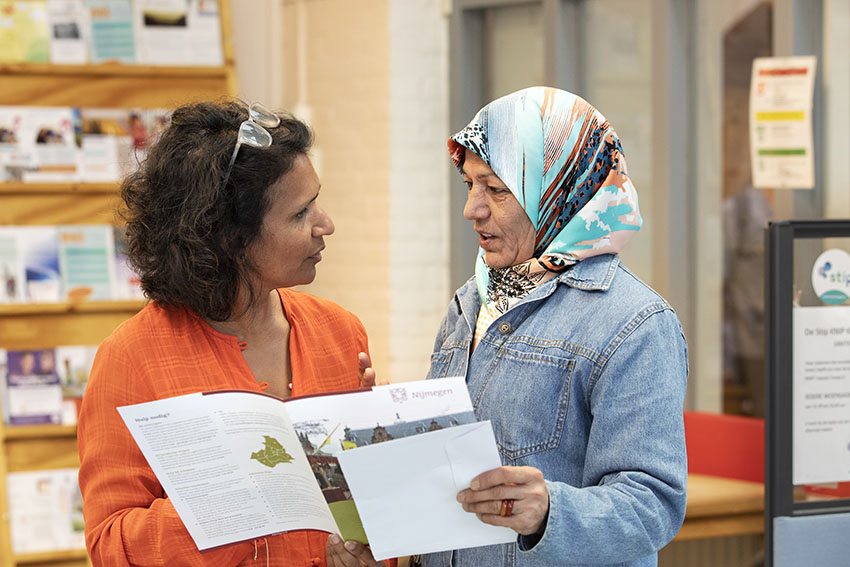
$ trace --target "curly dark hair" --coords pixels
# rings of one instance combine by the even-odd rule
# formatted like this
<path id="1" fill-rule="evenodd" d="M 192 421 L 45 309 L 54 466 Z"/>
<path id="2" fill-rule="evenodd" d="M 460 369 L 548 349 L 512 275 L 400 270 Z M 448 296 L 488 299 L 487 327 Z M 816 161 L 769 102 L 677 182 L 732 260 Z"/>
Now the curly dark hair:
<path id="1" fill-rule="evenodd" d="M 305 123 L 288 114 L 280 114 L 281 124 L 275 128 L 267 128 L 274 139 L 269 148 L 257 148 L 242 144 L 226 185 L 222 182 L 236 143 L 240 124 L 248 118 L 247 105 L 238 99 L 187 104 L 174 110 L 169 124 L 152 147 L 137 171 L 127 176 L 120 186 L 124 207 L 119 211 L 127 226 L 129 262 L 140 275 L 142 289 L 148 298 L 169 306 L 187 306 L 203 317 L 217 321 L 228 320 L 233 314 L 241 287 L 248 291 L 248 306 L 257 301 L 259 291 L 252 288 L 250 275 L 256 271 L 244 252 L 259 236 L 263 220 L 269 208 L 269 188 L 293 167 L 295 160 L 310 149 L 313 139 L 312 131 Z"/>

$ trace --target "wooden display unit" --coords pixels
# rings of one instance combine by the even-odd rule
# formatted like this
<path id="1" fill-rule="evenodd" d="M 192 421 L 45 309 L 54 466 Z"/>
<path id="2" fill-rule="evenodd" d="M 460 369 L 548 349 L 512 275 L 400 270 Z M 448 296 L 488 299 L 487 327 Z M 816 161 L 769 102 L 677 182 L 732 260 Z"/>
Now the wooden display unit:
<path id="1" fill-rule="evenodd" d="M 97 65 L 0 64 L 0 106 L 54 106 L 149 109 L 174 107 L 187 102 L 235 95 L 237 91 L 230 27 L 230 0 L 219 0 L 224 65 L 216 67 L 159 67 L 140 65 L 103 64 Z M 46 565 L 64 567 L 92 565 L 84 550 L 20 555 L 12 553 L 7 498 L 6 474 L 10 472 L 79 467 L 75 426 L 4 426 L 0 423 L 0 567 L 16 567 Z M 139 310 L 145 303 L 138 301 L 0 305 L 0 348 L 13 350 L 47 348 L 70 344 L 98 344 L 121 322 Z M 114 213 L 118 201 L 117 183 L 0 183 L 0 225 L 114 224 L 119 222 Z"/>

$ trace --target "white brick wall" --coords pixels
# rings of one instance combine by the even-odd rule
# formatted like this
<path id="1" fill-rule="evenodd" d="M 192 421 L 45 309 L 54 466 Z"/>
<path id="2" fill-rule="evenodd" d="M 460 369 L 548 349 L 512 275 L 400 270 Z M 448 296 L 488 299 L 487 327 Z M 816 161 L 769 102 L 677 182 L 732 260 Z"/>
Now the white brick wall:
<path id="1" fill-rule="evenodd" d="M 448 133 L 448 34 L 447 21 L 442 14 L 440 0 L 389 0 L 390 74 L 390 283 L 390 380 L 405 381 L 425 378 L 428 369 L 434 338 L 453 291 L 448 289 L 448 174 L 449 158 L 446 148 Z"/>
<path id="2" fill-rule="evenodd" d="M 434 337 L 453 290 L 448 290 L 448 151 L 448 30 L 441 0 L 262 0 L 254 11 L 278 22 L 259 34 L 252 19 L 234 18 L 241 93 L 287 108 L 310 121 L 316 132 L 315 161 L 323 186 L 320 202 L 336 223 L 337 233 L 326 240 L 328 246 L 314 283 L 304 290 L 335 301 L 359 316 L 368 331 L 373 362 L 379 376 L 394 381 L 421 379 L 427 374 Z M 273 65 L 269 54 L 261 48 L 264 42 L 281 46 L 280 67 Z M 258 0 L 234 0 L 234 10 L 241 5 Z M 268 74 L 269 82 L 256 78 Z"/>
<path id="3" fill-rule="evenodd" d="M 316 133 L 315 149 L 319 155 L 322 190 L 318 201 L 335 222 L 337 232 L 326 239 L 327 247 L 315 281 L 304 290 L 334 301 L 358 316 L 368 332 L 373 364 L 380 377 L 391 377 L 389 358 L 390 315 L 389 284 L 390 265 L 389 194 L 389 69 L 388 6 L 386 0 L 300 0 L 283 4 L 284 88 L 285 105 L 309 119 Z"/>

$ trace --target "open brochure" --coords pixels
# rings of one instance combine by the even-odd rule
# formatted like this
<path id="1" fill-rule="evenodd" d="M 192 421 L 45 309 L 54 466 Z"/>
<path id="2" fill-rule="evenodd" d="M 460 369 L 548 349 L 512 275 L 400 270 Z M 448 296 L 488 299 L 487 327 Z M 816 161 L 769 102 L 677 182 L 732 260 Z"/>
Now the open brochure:
<path id="1" fill-rule="evenodd" d="M 282 532 L 307 529 L 324 531 L 369 544 L 376 559 L 515 541 L 515 531 L 482 523 L 472 514 L 466 513 L 454 498 L 476 475 L 501 465 L 490 423 L 476 421 L 463 377 L 377 386 L 370 390 L 283 399 L 252 391 L 223 391 L 192 394 L 117 408 L 200 551 Z"/>

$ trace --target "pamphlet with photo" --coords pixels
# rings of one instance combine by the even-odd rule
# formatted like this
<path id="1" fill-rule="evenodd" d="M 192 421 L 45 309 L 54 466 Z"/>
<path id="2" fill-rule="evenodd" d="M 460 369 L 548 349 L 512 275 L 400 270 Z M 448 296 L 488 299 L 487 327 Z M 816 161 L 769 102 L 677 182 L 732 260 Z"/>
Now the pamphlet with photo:
<path id="1" fill-rule="evenodd" d="M 191 394 L 117 408 L 124 421 L 200 550 L 288 531 L 317 529 L 369 544 L 378 559 L 434 549 L 434 529 L 441 533 L 437 546 L 448 549 L 513 541 L 516 532 L 480 523 L 473 514 L 466 514 L 455 500 L 456 492 L 469 486 L 472 476 L 501 465 L 490 423 L 477 423 L 463 377 L 383 385 L 353 392 L 300 397 L 285 400 L 253 391 L 225 391 Z M 391 507 L 402 494 L 415 498 L 432 515 L 408 514 L 399 508 L 389 524 L 364 522 L 361 508 L 372 516 L 373 502 L 357 500 L 357 493 L 374 494 L 375 484 L 392 488 L 381 492 L 382 503 Z M 434 473 L 427 486 L 389 466 L 354 460 L 347 466 L 342 457 L 379 446 L 385 448 L 393 462 L 415 461 L 426 464 L 422 474 Z M 224 505 L 231 511 L 226 517 L 216 512 Z M 472 442 L 479 450 L 463 445 Z"/>

